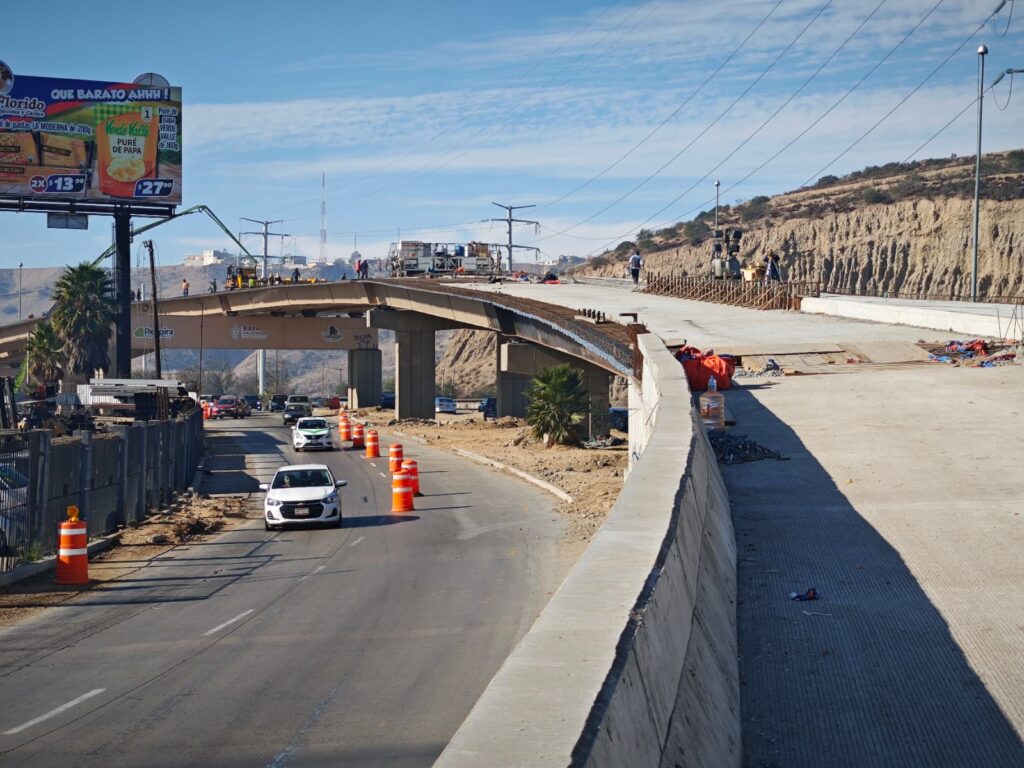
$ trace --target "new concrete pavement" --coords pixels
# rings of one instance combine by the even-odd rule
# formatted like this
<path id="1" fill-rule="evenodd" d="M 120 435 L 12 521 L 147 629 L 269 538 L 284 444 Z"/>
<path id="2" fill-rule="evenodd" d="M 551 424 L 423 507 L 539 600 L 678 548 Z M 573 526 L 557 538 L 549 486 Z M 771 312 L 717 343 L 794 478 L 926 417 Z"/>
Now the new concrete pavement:
<path id="1" fill-rule="evenodd" d="M 278 462 L 323 461 L 351 484 L 343 490 L 345 527 L 264 532 L 262 520 L 200 543 L 176 547 L 130 576 L 0 633 L 0 684 L 4 693 L 0 725 L 0 766 L 199 766 L 430 765 L 565 574 L 567 564 L 557 550 L 562 525 L 553 515 L 551 497 L 518 481 L 417 445 L 406 449 L 420 461 L 424 494 L 414 514 L 391 515 L 387 460 L 368 461 L 351 453 L 293 454 L 276 414 L 210 426 L 219 456 L 211 482 L 220 489 L 251 486 L 273 472 Z"/>

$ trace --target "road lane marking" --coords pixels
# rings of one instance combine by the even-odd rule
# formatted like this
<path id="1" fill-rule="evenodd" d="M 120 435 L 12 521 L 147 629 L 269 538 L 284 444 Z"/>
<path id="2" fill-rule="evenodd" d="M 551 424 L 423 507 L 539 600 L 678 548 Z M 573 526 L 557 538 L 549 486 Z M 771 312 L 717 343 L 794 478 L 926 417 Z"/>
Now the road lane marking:
<path id="1" fill-rule="evenodd" d="M 357 545 L 364 540 L 365 536 L 360 536 L 348 546 L 353 547 Z"/>
<path id="2" fill-rule="evenodd" d="M 314 571 L 307 574 L 301 578 L 300 577 L 300 582 L 303 582 L 312 576 L 322 571 L 326 567 L 323 565 L 317 567 Z"/>
<path id="3" fill-rule="evenodd" d="M 19 726 L 5 731 L 2 735 L 14 735 L 18 733 L 53 717 L 93 697 L 105 692 L 105 688 L 95 689 L 76 698 L 71 701 L 52 710 Z"/>
<path id="4" fill-rule="evenodd" d="M 387 479 L 387 475 L 385 473 L 381 472 L 379 472 L 380 476 L 385 479 Z"/>
<path id="5" fill-rule="evenodd" d="M 229 620 L 224 622 L 209 630 L 204 632 L 202 636 L 209 636 L 240 620 L 245 617 L 254 612 L 254 609 L 250 609 Z"/>

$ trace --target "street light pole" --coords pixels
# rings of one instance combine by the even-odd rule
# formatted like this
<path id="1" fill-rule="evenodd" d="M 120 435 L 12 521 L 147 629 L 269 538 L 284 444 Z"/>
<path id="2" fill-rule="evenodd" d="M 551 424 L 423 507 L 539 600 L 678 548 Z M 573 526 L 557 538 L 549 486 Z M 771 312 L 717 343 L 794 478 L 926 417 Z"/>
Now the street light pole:
<path id="1" fill-rule="evenodd" d="M 18 266 L 19 274 L 19 321 L 21 321 L 23 317 L 22 300 L 23 284 L 22 279 L 22 275 L 23 263 L 19 262 Z"/>
<path id="2" fill-rule="evenodd" d="M 716 193 L 715 214 L 715 229 L 717 232 L 719 225 L 719 197 L 720 181 L 716 179 L 715 184 Z"/>
<path id="3" fill-rule="evenodd" d="M 977 140 L 975 188 L 974 195 L 973 252 L 971 279 L 971 301 L 977 301 L 978 268 L 979 256 L 979 225 L 980 203 L 980 181 L 982 138 L 982 127 L 985 57 L 989 51 L 983 43 L 978 49 L 979 64 L 978 91 Z"/>

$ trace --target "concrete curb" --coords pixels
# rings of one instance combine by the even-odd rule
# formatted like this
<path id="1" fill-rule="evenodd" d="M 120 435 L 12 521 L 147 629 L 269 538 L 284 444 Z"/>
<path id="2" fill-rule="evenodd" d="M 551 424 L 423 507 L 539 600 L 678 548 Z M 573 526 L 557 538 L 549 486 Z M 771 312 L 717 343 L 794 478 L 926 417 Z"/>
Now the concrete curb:
<path id="1" fill-rule="evenodd" d="M 56 570 L 57 559 L 55 555 L 33 563 L 18 566 L 9 572 L 0 574 L 0 587 L 8 586 L 44 573 Z M 89 557 L 106 551 L 114 547 L 120 540 L 121 532 L 117 532 L 96 540 L 88 544 L 88 553 Z"/>
<path id="2" fill-rule="evenodd" d="M 487 465 L 508 472 L 549 492 L 564 501 L 573 503 L 574 499 L 566 492 L 549 483 L 518 469 L 481 455 L 458 448 L 451 449 L 455 454 L 479 463 Z"/>

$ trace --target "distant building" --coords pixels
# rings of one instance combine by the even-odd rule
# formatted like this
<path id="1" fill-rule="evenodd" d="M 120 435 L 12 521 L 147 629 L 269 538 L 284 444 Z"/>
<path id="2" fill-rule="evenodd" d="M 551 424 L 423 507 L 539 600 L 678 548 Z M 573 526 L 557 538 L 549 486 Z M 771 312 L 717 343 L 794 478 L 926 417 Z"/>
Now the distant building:
<path id="1" fill-rule="evenodd" d="M 184 265 L 188 267 L 204 267 L 222 264 L 229 261 L 233 261 L 235 257 L 230 252 L 213 249 L 206 249 L 201 254 L 187 255 L 184 259 Z"/>
<path id="2" fill-rule="evenodd" d="M 307 257 L 302 255 L 292 254 L 284 254 L 284 266 L 306 266 L 308 263 Z"/>

